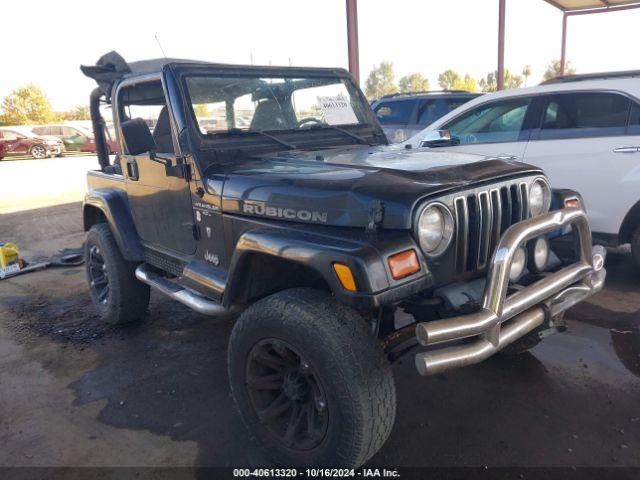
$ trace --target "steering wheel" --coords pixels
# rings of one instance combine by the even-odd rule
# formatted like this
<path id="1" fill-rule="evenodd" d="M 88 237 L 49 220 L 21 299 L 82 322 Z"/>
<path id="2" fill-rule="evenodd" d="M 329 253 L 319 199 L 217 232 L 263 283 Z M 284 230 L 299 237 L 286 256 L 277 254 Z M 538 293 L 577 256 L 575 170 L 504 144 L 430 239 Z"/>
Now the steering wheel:
<path id="1" fill-rule="evenodd" d="M 323 121 L 315 117 L 305 117 L 298 121 L 298 127 L 301 128 L 306 125 L 309 124 L 309 126 L 315 125 L 319 125 L 323 124 Z"/>

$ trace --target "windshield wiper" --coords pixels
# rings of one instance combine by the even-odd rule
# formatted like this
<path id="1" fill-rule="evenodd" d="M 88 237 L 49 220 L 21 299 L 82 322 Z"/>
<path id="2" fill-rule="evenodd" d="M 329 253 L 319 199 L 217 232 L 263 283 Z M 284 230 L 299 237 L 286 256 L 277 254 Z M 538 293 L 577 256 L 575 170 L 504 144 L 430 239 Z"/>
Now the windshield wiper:
<path id="1" fill-rule="evenodd" d="M 288 142 L 278 138 L 276 136 L 272 135 L 260 130 L 242 130 L 238 128 L 232 128 L 227 131 L 228 135 L 229 134 L 235 135 L 249 133 L 249 134 L 253 133 L 261 135 L 273 141 L 278 143 L 291 149 L 297 149 L 298 147 Z"/>
<path id="2" fill-rule="evenodd" d="M 371 145 L 371 143 L 361 136 L 351 132 L 343 128 L 333 125 L 313 125 L 306 128 L 313 129 L 330 129 L 338 131 L 347 135 L 358 141 L 360 143 L 368 145 Z"/>

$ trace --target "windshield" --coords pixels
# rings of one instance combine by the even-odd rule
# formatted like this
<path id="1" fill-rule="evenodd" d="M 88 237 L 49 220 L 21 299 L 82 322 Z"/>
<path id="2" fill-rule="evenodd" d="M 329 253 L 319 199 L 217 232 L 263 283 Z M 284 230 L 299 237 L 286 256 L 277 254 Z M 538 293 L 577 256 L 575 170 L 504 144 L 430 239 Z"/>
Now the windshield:
<path id="1" fill-rule="evenodd" d="M 369 123 L 369 107 L 349 80 L 338 77 L 298 78 L 276 77 L 217 76 L 191 76 L 186 78 L 186 85 L 194 115 L 201 133 L 208 136 L 227 133 L 240 134 L 244 132 L 257 132 L 322 128 L 330 128 Z"/>

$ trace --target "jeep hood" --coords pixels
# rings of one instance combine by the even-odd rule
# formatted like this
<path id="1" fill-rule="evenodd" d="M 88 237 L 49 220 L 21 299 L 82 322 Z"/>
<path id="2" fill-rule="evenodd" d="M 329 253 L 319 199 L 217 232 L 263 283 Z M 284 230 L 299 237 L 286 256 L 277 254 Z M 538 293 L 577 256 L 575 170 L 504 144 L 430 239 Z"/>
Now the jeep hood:
<path id="1" fill-rule="evenodd" d="M 411 150 L 384 146 L 345 148 L 307 152 L 288 152 L 250 159 L 236 164 L 225 172 L 223 192 L 223 211 L 227 213 L 349 227 L 364 227 L 370 223 L 370 208 L 382 204 L 384 211 L 381 227 L 389 229 L 410 229 L 412 222 L 412 212 L 420 202 L 446 192 L 468 188 L 475 184 L 542 172 L 535 167 L 526 164 L 449 151 Z"/>

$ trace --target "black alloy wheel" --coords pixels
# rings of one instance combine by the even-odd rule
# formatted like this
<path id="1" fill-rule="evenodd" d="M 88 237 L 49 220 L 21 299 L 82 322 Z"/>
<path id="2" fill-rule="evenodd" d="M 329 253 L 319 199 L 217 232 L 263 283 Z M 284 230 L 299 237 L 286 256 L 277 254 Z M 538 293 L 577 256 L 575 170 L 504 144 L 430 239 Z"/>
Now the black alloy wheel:
<path id="1" fill-rule="evenodd" d="M 88 267 L 88 271 L 90 283 L 90 288 L 95 295 L 95 297 L 100 303 L 105 304 L 108 302 L 109 292 L 109 285 L 107 269 L 105 262 L 99 247 L 96 245 L 92 245 L 89 250 Z"/>
<path id="2" fill-rule="evenodd" d="M 285 447 L 297 451 L 307 451 L 318 447 L 326 437 L 329 421 L 328 402 L 322 386 L 312 367 L 296 349 L 285 341 L 277 339 L 264 339 L 254 345 L 247 358 L 246 371 L 246 386 L 250 400 L 259 420 L 274 438 Z"/>

